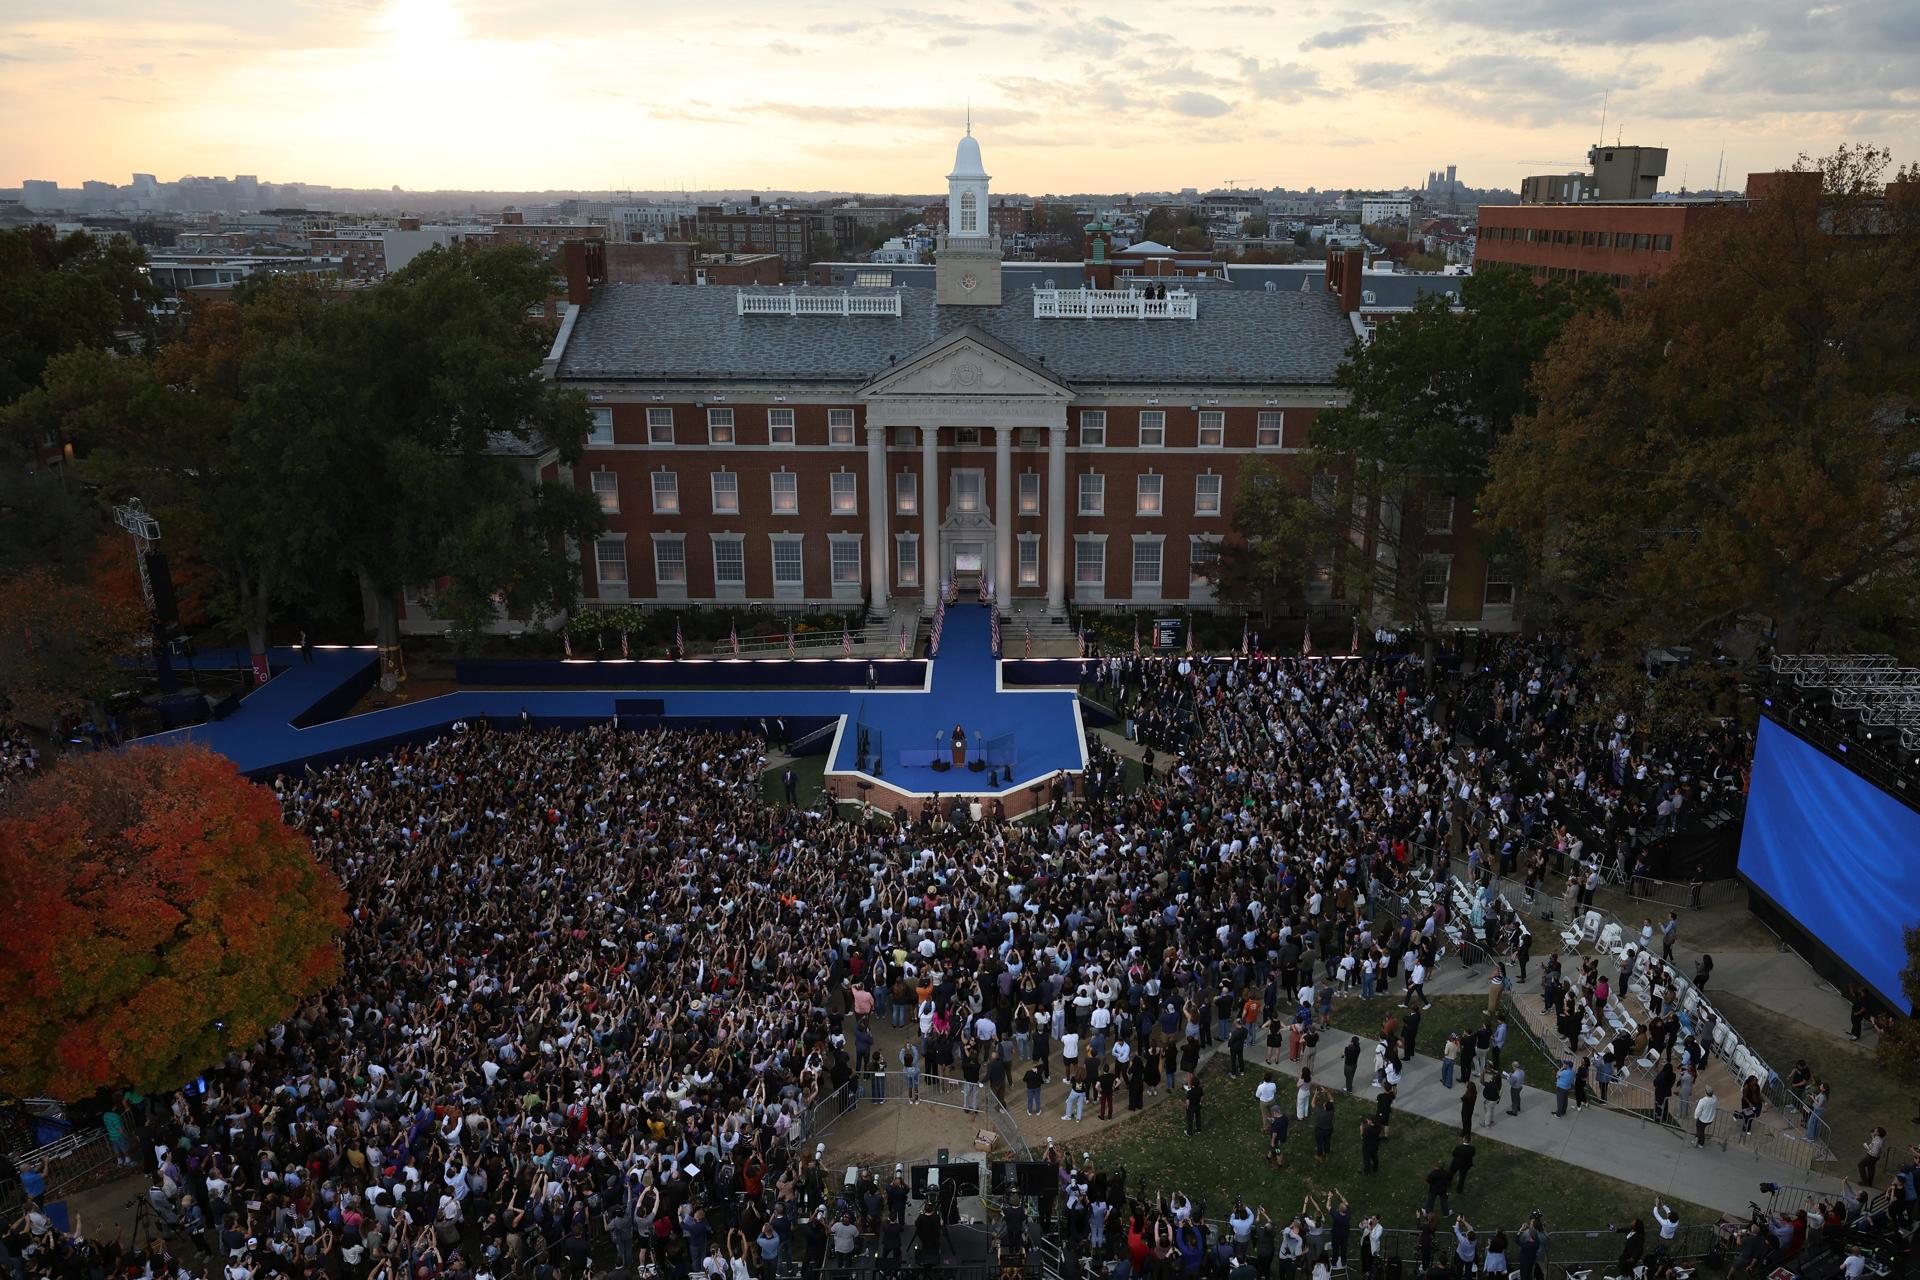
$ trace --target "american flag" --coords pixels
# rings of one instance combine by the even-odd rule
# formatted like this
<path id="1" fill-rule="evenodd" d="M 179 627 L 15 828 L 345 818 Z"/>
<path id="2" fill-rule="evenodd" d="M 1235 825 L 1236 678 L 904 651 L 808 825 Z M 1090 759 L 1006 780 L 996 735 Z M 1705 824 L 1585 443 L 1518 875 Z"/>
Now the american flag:
<path id="1" fill-rule="evenodd" d="M 1241 652 L 1243 656 L 1251 654 L 1250 643 L 1249 621 L 1243 618 L 1243 632 L 1241 648 Z"/>
<path id="2" fill-rule="evenodd" d="M 787 647 L 790 658 L 797 656 L 797 646 L 793 621 L 789 620 L 789 625 L 787 639 Z"/>
<path id="3" fill-rule="evenodd" d="M 629 640 L 627 631 L 623 627 L 619 632 L 622 658 L 625 659 L 629 657 Z"/>
<path id="4" fill-rule="evenodd" d="M 1133 654 L 1137 659 L 1141 654 L 1141 650 L 1138 619 L 1134 621 L 1133 638 Z"/>
<path id="5" fill-rule="evenodd" d="M 1351 650 L 1353 654 L 1358 655 L 1361 651 L 1361 630 L 1357 615 L 1353 617 Z"/>
<path id="6" fill-rule="evenodd" d="M 740 644 L 737 632 L 737 620 L 730 622 L 730 644 L 732 655 L 737 658 L 740 654 Z"/>
<path id="7" fill-rule="evenodd" d="M 570 632 L 563 628 L 562 634 L 563 642 L 563 652 L 565 657 L 569 659 L 573 658 L 573 653 L 570 640 Z"/>
<path id="8" fill-rule="evenodd" d="M 1032 636 L 1030 624 L 1024 630 L 1023 657 L 1032 658 Z"/>
<path id="9" fill-rule="evenodd" d="M 685 657 L 685 646 L 680 619 L 676 615 L 675 636 L 675 648 L 676 656 Z"/>
<path id="10" fill-rule="evenodd" d="M 1303 634 L 1302 648 L 1301 652 L 1303 657 L 1308 657 L 1312 656 L 1312 644 L 1310 624 L 1310 619 L 1306 624 Z"/>
<path id="11" fill-rule="evenodd" d="M 1186 634 L 1185 652 L 1190 656 L 1194 653 L 1194 633 L 1193 618 L 1189 616 Z"/>
<path id="12" fill-rule="evenodd" d="M 853 652 L 853 647 L 850 634 L 847 624 L 843 623 L 842 650 L 843 656 L 851 657 Z"/>

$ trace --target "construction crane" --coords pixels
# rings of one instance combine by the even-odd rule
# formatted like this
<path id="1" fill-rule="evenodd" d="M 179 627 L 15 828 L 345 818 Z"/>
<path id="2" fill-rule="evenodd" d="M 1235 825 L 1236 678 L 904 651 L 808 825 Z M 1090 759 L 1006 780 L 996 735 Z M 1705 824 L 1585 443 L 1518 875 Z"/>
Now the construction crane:
<path id="1" fill-rule="evenodd" d="M 1223 180 L 1229 191 L 1233 191 L 1236 187 L 1237 183 L 1243 181 L 1249 181 L 1242 179 L 1229 179 Z"/>

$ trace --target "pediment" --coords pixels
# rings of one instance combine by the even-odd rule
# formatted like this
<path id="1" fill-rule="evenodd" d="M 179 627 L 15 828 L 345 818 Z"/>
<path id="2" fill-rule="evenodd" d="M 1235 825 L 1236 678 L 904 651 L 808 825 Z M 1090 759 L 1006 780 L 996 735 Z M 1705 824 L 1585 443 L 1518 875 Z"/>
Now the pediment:
<path id="1" fill-rule="evenodd" d="M 914 398 L 946 396 L 1001 397 L 1029 400 L 1069 400 L 1072 390 L 1025 357 L 971 325 L 947 335 L 866 384 L 861 393 L 865 399 Z"/>

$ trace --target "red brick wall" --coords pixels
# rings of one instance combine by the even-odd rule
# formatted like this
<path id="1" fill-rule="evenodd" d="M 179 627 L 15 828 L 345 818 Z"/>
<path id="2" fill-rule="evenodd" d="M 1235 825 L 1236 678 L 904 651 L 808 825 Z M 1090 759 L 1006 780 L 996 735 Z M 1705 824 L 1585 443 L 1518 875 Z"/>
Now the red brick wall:
<path id="1" fill-rule="evenodd" d="M 1519 265 L 1531 269 L 1537 277 L 1549 274 L 1592 273 L 1632 280 L 1659 276 L 1676 260 L 1688 230 L 1720 206 L 1568 204 L 1552 205 L 1481 206 L 1475 263 Z M 1612 242 L 1622 234 L 1633 237 L 1624 248 Z M 1657 237 L 1663 237 L 1670 247 L 1656 250 Z M 1644 248 L 1638 237 L 1648 237 Z M 1596 243 L 1604 234 L 1607 244 Z"/>

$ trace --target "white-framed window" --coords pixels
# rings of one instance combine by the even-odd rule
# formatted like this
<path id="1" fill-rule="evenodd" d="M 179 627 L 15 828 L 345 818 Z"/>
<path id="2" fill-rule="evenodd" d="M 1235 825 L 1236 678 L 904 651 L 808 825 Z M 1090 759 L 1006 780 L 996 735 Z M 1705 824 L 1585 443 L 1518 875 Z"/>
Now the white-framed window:
<path id="1" fill-rule="evenodd" d="M 647 411 L 647 419 L 649 444 L 669 446 L 675 444 L 673 411 L 669 408 L 659 407 L 650 407 Z"/>
<path id="2" fill-rule="evenodd" d="M 1224 411 L 1202 411 L 1198 417 L 1198 444 L 1202 447 L 1224 447 Z"/>
<path id="3" fill-rule="evenodd" d="M 982 510 L 984 505 L 984 472 L 978 469 L 957 469 L 952 473 L 953 485 L 953 509 L 962 513 L 976 513 Z"/>
<path id="4" fill-rule="evenodd" d="M 1201 516 L 1216 516 L 1221 514 L 1222 504 L 1222 476 L 1210 472 L 1196 476 L 1195 505 L 1195 514 Z"/>
<path id="5" fill-rule="evenodd" d="M 733 445 L 735 441 L 734 412 L 732 408 L 709 408 L 707 412 L 709 445 Z"/>
<path id="6" fill-rule="evenodd" d="M 1155 473 L 1145 473 L 1136 478 L 1136 514 L 1142 516 L 1159 516 L 1163 509 L 1163 500 L 1164 477 Z"/>
<path id="7" fill-rule="evenodd" d="M 716 535 L 712 536 L 715 584 L 717 588 L 745 586 L 744 545 L 742 535 Z"/>
<path id="8" fill-rule="evenodd" d="M 591 410 L 592 420 L 591 430 L 587 444 L 599 446 L 612 446 L 615 442 L 612 409 L 607 407 L 596 407 Z"/>
<path id="9" fill-rule="evenodd" d="M 956 232 L 963 234 L 977 234 L 979 216 L 977 195 L 972 189 L 961 191 L 959 202 L 959 214 L 960 224 Z"/>
<path id="10" fill-rule="evenodd" d="M 728 471 L 719 471 L 711 474 L 712 509 L 715 514 L 737 514 L 740 509 L 738 474 Z"/>
<path id="11" fill-rule="evenodd" d="M 1025 516 L 1035 516 L 1041 513 L 1040 478 L 1038 472 L 1027 472 L 1018 476 L 1018 497 L 1017 504 L 1019 514 Z"/>
<path id="12" fill-rule="evenodd" d="M 1427 556 L 1421 562 L 1420 600 L 1423 604 L 1444 609 L 1448 601 L 1452 560 L 1450 556 Z"/>
<path id="13" fill-rule="evenodd" d="M 920 552 L 918 535 L 902 534 L 895 537 L 895 570 L 897 584 L 902 587 L 918 587 L 920 583 Z"/>
<path id="14" fill-rule="evenodd" d="M 896 473 L 895 484 L 895 506 L 897 514 L 908 515 L 916 514 L 918 509 L 917 494 L 917 476 L 911 472 Z"/>
<path id="15" fill-rule="evenodd" d="M 1104 447 L 1106 443 L 1106 414 L 1104 410 L 1085 410 L 1080 415 L 1080 443 L 1082 447 Z"/>
<path id="16" fill-rule="evenodd" d="M 1221 542 L 1217 536 L 1191 536 L 1189 540 L 1190 556 L 1190 580 L 1196 582 L 1205 581 L 1220 560 Z"/>
<path id="17" fill-rule="evenodd" d="M 1162 579 L 1163 543 L 1160 537 L 1135 535 L 1133 547 L 1132 582 L 1135 589 L 1150 588 L 1156 590 L 1160 587 Z"/>
<path id="18" fill-rule="evenodd" d="M 1484 604 L 1488 607 L 1511 607 L 1514 602 L 1514 583 L 1511 564 L 1503 559 L 1493 559 L 1487 563 L 1484 596 Z"/>
<path id="19" fill-rule="evenodd" d="M 684 539 L 681 535 L 668 535 L 654 534 L 653 541 L 656 583 L 660 586 L 685 586 L 687 579 Z"/>
<path id="20" fill-rule="evenodd" d="M 856 535 L 835 535 L 830 540 L 831 581 L 836 587 L 859 586 L 862 580 L 862 550 L 860 538 Z"/>
<path id="21" fill-rule="evenodd" d="M 975 427 L 962 427 L 955 430 L 955 444 L 962 446 L 976 446 L 980 444 L 980 429 Z"/>
<path id="22" fill-rule="evenodd" d="M 1278 449 L 1284 446 L 1284 413 L 1280 411 L 1263 411 L 1258 414 L 1256 428 L 1256 447 L 1262 449 Z"/>
<path id="23" fill-rule="evenodd" d="M 1104 514 L 1104 476 L 1097 472 L 1089 472 L 1080 474 L 1078 488 L 1078 514 L 1083 515 L 1099 516 Z"/>
<path id="24" fill-rule="evenodd" d="M 768 411 L 769 444 L 780 446 L 793 446 L 796 442 L 795 417 L 793 409 L 774 408 Z"/>
<path id="25" fill-rule="evenodd" d="M 602 470 L 591 473 L 591 488 L 598 501 L 600 509 L 604 514 L 619 514 L 618 483 L 617 473 Z"/>
<path id="26" fill-rule="evenodd" d="M 915 427 L 905 425 L 893 427 L 893 446 L 898 447 L 914 447 L 917 442 L 915 436 Z"/>
<path id="27" fill-rule="evenodd" d="M 828 424 L 829 444 L 837 446 L 849 446 L 855 444 L 855 414 L 853 409 L 830 409 L 828 413 Z"/>
<path id="28" fill-rule="evenodd" d="M 858 480 L 854 473 L 847 471 L 832 473 L 830 480 L 831 510 L 836 515 L 853 515 L 858 513 Z"/>
<path id="29" fill-rule="evenodd" d="M 776 586 L 797 587 L 803 585 L 802 541 L 800 535 L 776 536 L 772 539 L 772 553 L 773 581 Z"/>
<path id="30" fill-rule="evenodd" d="M 677 473 L 665 470 L 651 472 L 651 488 L 654 513 L 673 514 L 680 512 L 679 491 L 677 481 Z"/>
<path id="31" fill-rule="evenodd" d="M 595 553 L 598 582 L 603 585 L 625 585 L 628 580 L 624 535 L 617 535 L 595 539 Z"/>
<path id="32" fill-rule="evenodd" d="M 776 514 L 798 514 L 798 497 L 797 474 L 783 470 L 772 474 L 770 478 L 772 501 L 772 511 Z"/>
<path id="33" fill-rule="evenodd" d="M 1105 586 L 1105 537 L 1092 537 L 1082 536 L 1075 539 L 1075 582 L 1077 586 L 1092 589 L 1096 594 Z"/>
<path id="34" fill-rule="evenodd" d="M 1016 575 L 1018 584 L 1027 587 L 1037 586 L 1040 580 L 1039 561 L 1040 542 L 1038 535 L 1021 535 L 1016 545 L 1017 553 Z"/>
<path id="35" fill-rule="evenodd" d="M 1165 411 L 1152 410 L 1141 412 L 1139 422 L 1139 446 L 1143 448 L 1154 447 L 1163 447 L 1165 442 Z"/>
<path id="36" fill-rule="evenodd" d="M 1427 503 L 1426 522 L 1426 532 L 1430 535 L 1440 535 L 1451 534 L 1454 530 L 1456 496 L 1448 494 L 1430 496 Z"/>

